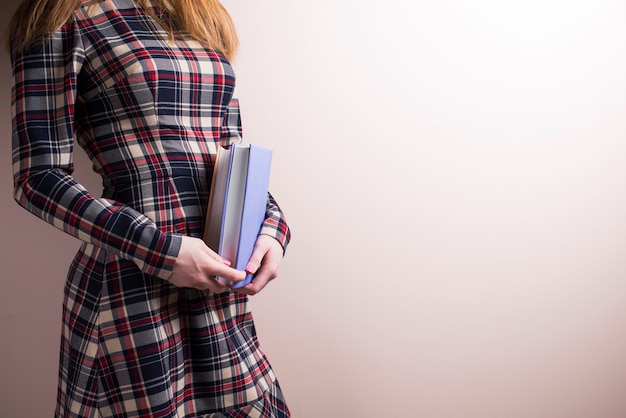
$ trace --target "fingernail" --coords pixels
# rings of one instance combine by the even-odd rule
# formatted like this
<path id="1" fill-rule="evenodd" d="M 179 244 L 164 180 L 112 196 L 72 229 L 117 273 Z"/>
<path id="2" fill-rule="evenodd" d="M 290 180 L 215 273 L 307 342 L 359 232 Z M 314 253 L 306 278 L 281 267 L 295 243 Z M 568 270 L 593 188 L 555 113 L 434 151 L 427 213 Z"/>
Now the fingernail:
<path id="1" fill-rule="evenodd" d="M 222 258 L 222 263 L 228 266 L 231 266 L 231 262 L 229 260 L 223 259 Z"/>

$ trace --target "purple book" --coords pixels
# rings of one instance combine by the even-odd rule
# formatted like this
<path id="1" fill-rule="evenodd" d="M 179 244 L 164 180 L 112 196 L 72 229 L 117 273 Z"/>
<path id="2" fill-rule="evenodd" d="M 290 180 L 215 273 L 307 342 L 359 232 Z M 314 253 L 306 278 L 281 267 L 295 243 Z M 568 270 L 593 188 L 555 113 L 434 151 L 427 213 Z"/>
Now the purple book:
<path id="1" fill-rule="evenodd" d="M 265 219 L 271 163 L 272 151 L 258 146 L 234 144 L 229 148 L 219 150 L 213 175 L 205 235 L 206 244 L 221 256 L 231 262 L 234 268 L 244 270 L 252 252 L 261 227 Z M 254 277 L 249 273 L 243 282 L 236 283 L 233 287 L 241 287 L 250 283 Z"/>

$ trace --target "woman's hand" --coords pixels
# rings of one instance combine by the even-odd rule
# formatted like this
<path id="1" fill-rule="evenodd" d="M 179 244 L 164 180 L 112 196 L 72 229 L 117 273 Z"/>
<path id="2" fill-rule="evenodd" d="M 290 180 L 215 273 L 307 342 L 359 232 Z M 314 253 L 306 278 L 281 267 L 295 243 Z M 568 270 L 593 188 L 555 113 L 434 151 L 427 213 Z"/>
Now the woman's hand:
<path id="1" fill-rule="evenodd" d="M 194 288 L 200 290 L 210 290 L 215 293 L 222 293 L 229 290 L 229 286 L 217 280 L 216 276 L 232 282 L 236 282 L 244 280 L 246 276 L 245 272 L 229 267 L 230 262 L 223 259 L 206 245 L 203 240 L 187 236 L 183 236 L 178 256 L 171 275 L 168 281 L 178 287 Z"/>
<path id="2" fill-rule="evenodd" d="M 283 246 L 274 238 L 267 235 L 259 235 L 256 241 L 254 249 L 250 259 L 245 269 L 247 273 L 256 274 L 252 282 L 244 287 L 233 289 L 236 292 L 243 293 L 249 295 L 255 295 L 265 288 L 267 284 L 278 276 L 279 267 L 283 257 Z"/>

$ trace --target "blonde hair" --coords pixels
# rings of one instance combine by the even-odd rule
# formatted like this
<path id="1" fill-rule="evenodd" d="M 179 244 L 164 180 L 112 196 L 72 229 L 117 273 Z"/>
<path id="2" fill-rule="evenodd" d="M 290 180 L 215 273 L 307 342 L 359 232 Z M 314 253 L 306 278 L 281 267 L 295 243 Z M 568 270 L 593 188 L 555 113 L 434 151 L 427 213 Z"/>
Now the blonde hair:
<path id="1" fill-rule="evenodd" d="M 178 36 L 191 38 L 219 51 L 229 59 L 233 59 L 238 47 L 238 37 L 231 17 L 218 0 L 136 0 L 137 4 L 162 25 L 172 38 Z M 73 12 L 79 7 L 81 0 L 23 0 L 13 16 L 7 29 L 7 48 L 19 51 L 43 42 L 68 20 Z M 156 15 L 153 6 L 157 7 L 163 14 Z M 92 5 L 105 0 L 91 0 Z"/>

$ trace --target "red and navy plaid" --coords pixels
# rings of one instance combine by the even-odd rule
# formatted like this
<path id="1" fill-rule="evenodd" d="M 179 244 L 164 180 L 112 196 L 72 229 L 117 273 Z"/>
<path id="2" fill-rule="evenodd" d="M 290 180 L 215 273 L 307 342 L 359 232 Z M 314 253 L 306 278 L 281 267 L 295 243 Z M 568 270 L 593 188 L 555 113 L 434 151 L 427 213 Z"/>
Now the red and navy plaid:
<path id="1" fill-rule="evenodd" d="M 57 417 L 285 417 L 290 416 L 271 366 L 259 346 L 247 297 L 233 292 L 219 294 L 175 287 L 167 282 L 178 254 L 182 235 L 202 237 L 214 160 L 219 145 L 241 140 L 241 128 L 233 68 L 222 55 L 191 40 L 172 40 L 133 0 L 106 0 L 91 6 L 84 0 L 68 21 L 45 42 L 22 53 L 12 53 L 14 84 L 12 93 L 15 199 L 31 212 L 83 242 L 71 266 L 65 288 Z M 74 140 L 85 150 L 103 181 L 102 197 L 94 196 L 72 178 Z M 272 196 L 268 195 L 267 218 L 260 233 L 273 236 L 286 248 L 290 233 L 281 211 Z"/>

